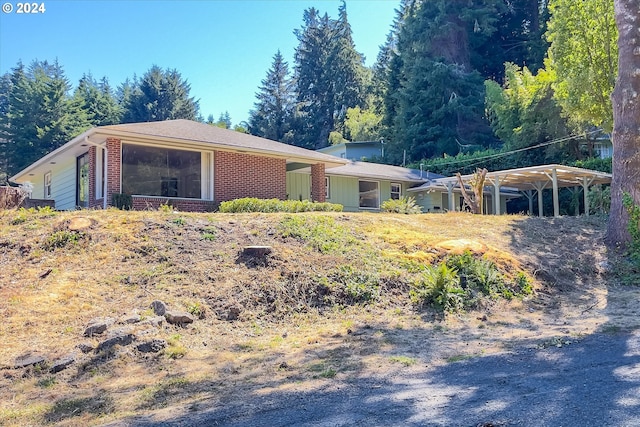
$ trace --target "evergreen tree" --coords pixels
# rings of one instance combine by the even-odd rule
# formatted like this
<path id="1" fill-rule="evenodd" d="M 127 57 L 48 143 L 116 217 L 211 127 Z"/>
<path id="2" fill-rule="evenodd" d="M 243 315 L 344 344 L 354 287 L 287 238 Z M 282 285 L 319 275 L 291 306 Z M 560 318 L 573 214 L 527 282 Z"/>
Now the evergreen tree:
<path id="1" fill-rule="evenodd" d="M 218 121 L 213 124 L 216 126 L 225 129 L 230 129 L 232 125 L 231 118 L 228 111 L 224 111 L 226 112 L 220 114 Z"/>
<path id="2" fill-rule="evenodd" d="M 7 174 L 8 161 L 7 152 L 7 130 L 8 122 L 6 118 L 8 117 L 10 104 L 9 101 L 12 85 L 11 80 L 11 76 L 9 73 L 5 73 L 0 78 L 0 185 L 4 185 L 8 177 Z"/>
<path id="3" fill-rule="evenodd" d="M 274 55 L 272 67 L 268 70 L 266 78 L 261 82 L 260 90 L 256 95 L 258 102 L 254 103 L 255 108 L 250 113 L 248 130 L 251 134 L 278 141 L 285 142 L 287 134 L 290 129 L 293 110 L 293 101 L 294 97 L 293 84 L 289 75 L 288 65 L 279 51 Z"/>
<path id="4" fill-rule="evenodd" d="M 498 10 L 498 2 L 489 0 L 471 3 L 463 0 L 448 1 L 438 0 L 429 2 L 412 1 L 406 4 L 404 12 L 405 17 L 398 36 L 397 52 L 391 63 L 389 75 L 389 88 L 392 92 L 385 102 L 385 114 L 390 115 L 385 122 L 393 128 L 389 147 L 391 158 L 399 162 L 405 150 L 411 160 L 458 153 L 460 145 L 490 146 L 495 140 L 484 117 L 484 88 L 482 76 L 472 68 L 469 38 L 476 28 L 486 37 L 492 34 Z"/>
<path id="5" fill-rule="evenodd" d="M 12 70 L 8 114 L 5 116 L 3 126 L 6 138 L 7 168 L 10 174 L 16 173 L 34 161 L 62 145 L 91 126 L 79 103 L 69 97 L 70 84 L 65 76 L 62 68 L 57 62 L 51 63 L 34 61 L 27 70 L 21 62 Z"/>
<path id="6" fill-rule="evenodd" d="M 315 7 L 304 11 L 304 26 L 295 32 L 299 42 L 295 55 L 295 78 L 297 93 L 296 113 L 299 125 L 296 129 L 296 144 L 309 148 L 317 149 L 327 146 L 329 134 L 334 130 L 342 131 L 343 122 L 348 108 L 363 105 L 366 99 L 366 89 L 369 76 L 363 65 L 364 58 L 355 50 L 344 2 L 340 8 L 340 16 L 338 20 L 331 20 L 327 14 L 320 16 Z"/>
<path id="7" fill-rule="evenodd" d="M 153 65 L 145 74 L 141 80 L 134 79 L 133 84 L 127 83 L 121 87 L 121 101 L 125 109 L 123 119 L 125 123 L 136 122 L 159 121 L 173 119 L 183 119 L 196 120 L 199 115 L 199 103 L 194 97 L 190 97 L 190 86 L 187 81 L 183 80 L 179 72 L 175 69 L 162 70 L 160 67 Z"/>
<path id="8" fill-rule="evenodd" d="M 120 123 L 122 115 L 122 108 L 117 102 L 106 77 L 103 78 L 98 84 L 91 75 L 84 75 L 80 80 L 77 88 L 74 93 L 74 97 L 85 112 L 89 121 L 92 126 L 99 126 L 110 125 Z"/>
<path id="9" fill-rule="evenodd" d="M 548 17 L 547 0 L 519 0 L 521 1 L 494 2 L 489 9 L 476 11 L 480 14 L 491 13 L 494 9 L 498 15 L 498 19 L 482 24 L 478 21 L 473 20 L 473 31 L 469 33 L 470 57 L 471 66 L 482 74 L 484 78 L 500 82 L 504 76 L 504 63 L 509 62 L 521 66 L 526 66 L 534 72 L 543 67 L 543 61 L 549 45 L 544 36 Z M 489 25 L 489 33 L 485 32 L 483 25 Z M 490 5 L 484 4 L 485 9 Z"/>
<path id="10" fill-rule="evenodd" d="M 633 270 L 637 270 L 639 250 L 637 213 L 640 202 L 640 178 L 637 173 L 640 168 L 640 158 L 637 154 L 640 150 L 640 100 L 638 96 L 640 84 L 640 54 L 640 37 L 640 5 L 638 0 L 614 0 L 615 20 L 619 35 L 617 46 L 619 50 L 619 57 L 616 84 L 613 94 L 613 116 L 614 120 L 613 139 L 615 154 L 613 158 L 613 178 L 611 186 L 611 206 L 607 234 L 607 242 L 613 250 L 618 250 L 625 245 L 630 251 L 630 258 L 635 265 Z"/>

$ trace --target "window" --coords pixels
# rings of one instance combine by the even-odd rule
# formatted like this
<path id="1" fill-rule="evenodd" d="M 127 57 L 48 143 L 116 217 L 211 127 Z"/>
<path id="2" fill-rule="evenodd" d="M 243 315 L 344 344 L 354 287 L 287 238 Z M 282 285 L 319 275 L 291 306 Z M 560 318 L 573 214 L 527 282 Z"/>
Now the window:
<path id="1" fill-rule="evenodd" d="M 328 176 L 325 176 L 325 198 L 328 199 L 330 198 L 330 180 Z"/>
<path id="2" fill-rule="evenodd" d="M 198 152 L 157 147 L 152 147 L 122 144 L 122 189 L 123 193 L 135 195 L 192 198 L 201 198 L 202 160 L 202 153 Z"/>
<path id="3" fill-rule="evenodd" d="M 95 199 L 102 199 L 104 194 L 104 166 L 105 158 L 103 149 L 98 148 L 96 151 L 96 165 L 95 180 L 96 178 L 95 187 Z"/>
<path id="4" fill-rule="evenodd" d="M 44 198 L 49 200 L 52 196 L 52 184 L 51 186 L 52 181 L 51 172 L 49 172 L 44 175 Z"/>
<path id="5" fill-rule="evenodd" d="M 379 187 L 378 182 L 368 181 L 359 181 L 359 208 L 379 209 Z"/>
<path id="6" fill-rule="evenodd" d="M 397 183 L 391 183 L 390 190 L 390 197 L 391 199 L 396 200 L 400 199 L 402 191 L 402 187 L 401 184 Z"/>
<path id="7" fill-rule="evenodd" d="M 89 208 L 89 154 L 85 153 L 77 158 L 76 163 L 77 164 L 76 177 L 77 186 L 76 191 L 76 206 L 83 208 Z"/>

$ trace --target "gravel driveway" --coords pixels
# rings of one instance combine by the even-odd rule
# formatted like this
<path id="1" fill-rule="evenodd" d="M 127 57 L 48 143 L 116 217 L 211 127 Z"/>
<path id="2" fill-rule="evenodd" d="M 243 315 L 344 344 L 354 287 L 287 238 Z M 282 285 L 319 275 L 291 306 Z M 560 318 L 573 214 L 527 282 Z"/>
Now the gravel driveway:
<path id="1" fill-rule="evenodd" d="M 606 334 L 594 334 L 569 345 L 539 349 L 516 349 L 512 352 L 470 359 L 438 366 L 404 370 L 385 377 L 360 377 L 342 381 L 335 379 L 324 380 L 325 386 L 311 391 L 293 389 L 262 394 L 255 392 L 206 410 L 206 401 L 194 413 L 174 411 L 180 415 L 136 417 L 110 426 L 297 426 L 596 426 L 640 426 L 640 331 Z"/>

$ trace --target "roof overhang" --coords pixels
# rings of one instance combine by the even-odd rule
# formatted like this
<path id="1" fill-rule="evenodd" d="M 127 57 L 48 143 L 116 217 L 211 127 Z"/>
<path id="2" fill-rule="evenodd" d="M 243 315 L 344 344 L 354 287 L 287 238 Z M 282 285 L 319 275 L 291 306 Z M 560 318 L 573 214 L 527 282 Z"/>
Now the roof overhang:
<path id="1" fill-rule="evenodd" d="M 310 156 L 267 149 L 258 149 L 250 147 L 241 147 L 221 142 L 200 141 L 196 140 L 143 134 L 138 132 L 129 132 L 117 129 L 96 127 L 88 130 L 38 160 L 13 176 L 9 180 L 15 183 L 22 184 L 29 181 L 31 177 L 43 174 L 50 170 L 52 165 L 61 162 L 61 158 L 77 157 L 86 152 L 91 145 L 100 146 L 106 146 L 106 138 L 116 138 L 126 142 L 156 145 L 163 145 L 176 148 L 210 151 L 223 151 L 285 159 L 287 164 L 300 164 L 309 165 L 323 163 L 327 169 L 345 165 L 350 161 L 332 156 L 314 152 L 308 149 Z"/>
<path id="2" fill-rule="evenodd" d="M 103 146 L 106 140 L 100 140 L 95 137 L 95 128 L 86 131 L 76 137 L 38 160 L 13 176 L 9 178 L 9 181 L 20 184 L 30 181 L 30 177 L 43 174 L 49 171 L 55 164 L 59 163 L 61 157 L 76 157 L 86 152 L 90 146 L 94 145 Z"/>
<path id="3" fill-rule="evenodd" d="M 432 192 L 448 192 L 447 186 L 439 179 L 428 182 L 420 186 L 406 189 L 408 190 L 405 191 L 418 193 L 425 192 L 429 193 Z M 509 187 L 500 187 L 500 195 L 509 198 L 518 198 L 523 196 L 517 189 Z M 494 192 L 492 188 L 485 186 L 483 193 L 492 195 Z M 451 189 L 455 193 L 462 193 L 458 184 Z M 468 192 L 471 190 L 470 186 L 464 185 Z"/>

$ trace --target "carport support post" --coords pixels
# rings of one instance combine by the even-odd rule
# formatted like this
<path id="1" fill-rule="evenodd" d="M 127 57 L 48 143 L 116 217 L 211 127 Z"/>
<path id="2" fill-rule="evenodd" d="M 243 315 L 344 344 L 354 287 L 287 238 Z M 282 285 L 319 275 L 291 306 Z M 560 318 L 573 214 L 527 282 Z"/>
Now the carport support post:
<path id="1" fill-rule="evenodd" d="M 448 192 L 448 199 L 449 211 L 455 211 L 454 200 L 453 193 L 453 189 L 455 184 L 452 182 L 448 182 L 445 184 Z"/>
<path id="2" fill-rule="evenodd" d="M 593 177 L 590 181 L 587 177 L 583 177 L 581 182 L 583 189 L 584 204 L 585 216 L 589 216 L 589 203 L 588 190 L 589 186 L 593 181 Z"/>
<path id="3" fill-rule="evenodd" d="M 531 190 L 526 190 L 522 192 L 524 196 L 528 199 L 529 205 L 529 215 L 532 216 L 533 216 L 533 191 Z"/>
<path id="4" fill-rule="evenodd" d="M 552 168 L 552 176 L 553 194 L 554 216 L 555 217 L 559 217 L 560 215 L 559 210 L 559 206 L 558 187 L 557 172 L 556 168 Z"/>
<path id="5" fill-rule="evenodd" d="M 495 176 L 492 181 L 491 179 L 489 180 L 491 181 L 494 187 L 494 214 L 496 215 L 500 215 L 501 213 L 500 186 L 500 184 L 501 180 L 499 176 Z"/>
<path id="6" fill-rule="evenodd" d="M 543 199 L 542 192 L 546 186 L 548 182 L 539 182 L 539 181 L 534 183 L 534 186 L 537 192 L 538 210 L 538 215 L 539 217 L 543 217 Z"/>

